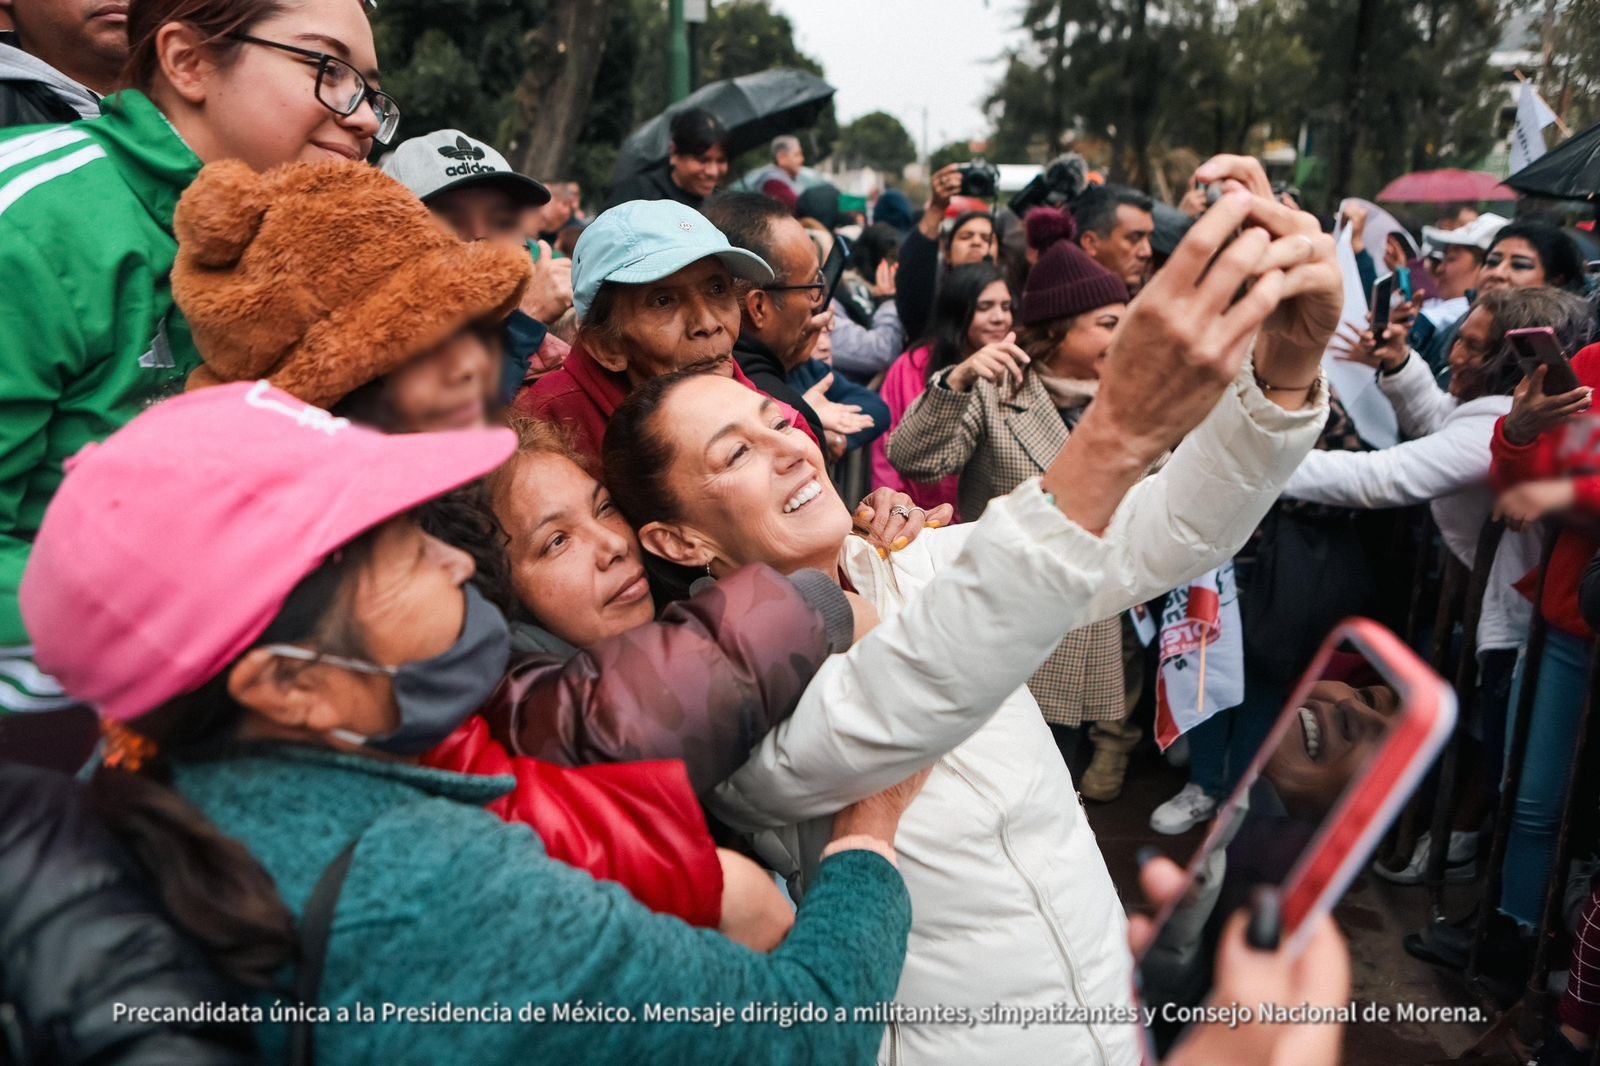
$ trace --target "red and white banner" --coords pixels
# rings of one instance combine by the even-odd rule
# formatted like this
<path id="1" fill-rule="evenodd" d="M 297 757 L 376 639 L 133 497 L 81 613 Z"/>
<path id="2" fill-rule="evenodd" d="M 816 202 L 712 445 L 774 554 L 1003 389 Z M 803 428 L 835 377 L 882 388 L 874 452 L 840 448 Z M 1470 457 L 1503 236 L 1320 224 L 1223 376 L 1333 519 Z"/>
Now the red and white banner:
<path id="1" fill-rule="evenodd" d="M 1184 733 L 1217 712 L 1239 705 L 1244 695 L 1243 647 L 1237 588 L 1231 561 L 1195 580 L 1190 586 L 1169 593 L 1162 611 L 1159 641 L 1160 667 L 1158 671 L 1156 741 L 1163 752 Z"/>

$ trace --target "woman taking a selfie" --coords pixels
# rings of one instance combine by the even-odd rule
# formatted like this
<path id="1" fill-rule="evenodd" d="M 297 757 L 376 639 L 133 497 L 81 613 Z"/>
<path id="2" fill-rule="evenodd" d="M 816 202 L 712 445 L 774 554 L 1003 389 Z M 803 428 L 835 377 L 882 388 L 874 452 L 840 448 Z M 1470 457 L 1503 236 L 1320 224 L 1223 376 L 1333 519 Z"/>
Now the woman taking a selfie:
<path id="1" fill-rule="evenodd" d="M 912 949 L 896 1001 L 915 1006 L 1073 1002 L 1083 1005 L 1123 1002 L 1129 990 L 1122 910 L 1037 706 L 1023 685 L 1069 630 L 1112 615 L 1217 564 L 1242 542 L 1318 432 L 1326 408 L 1317 363 L 1340 304 L 1331 248 L 1312 220 L 1259 196 L 1235 193 L 1198 226 L 1131 315 L 1108 362 L 1106 387 L 1042 479 L 1025 482 L 973 524 L 931 531 L 889 560 L 852 531 L 851 516 L 827 482 L 821 454 L 762 396 L 741 397 L 712 374 L 678 373 L 636 388 L 614 418 L 605 447 L 607 483 L 647 550 L 685 577 L 761 561 L 781 571 L 820 569 L 862 593 L 886 619 L 848 654 L 826 662 L 795 711 L 715 793 L 712 808 L 727 824 L 754 835 L 761 853 L 802 889 L 810 883 L 830 815 L 864 791 L 935 764 L 924 795 L 908 814 L 901 838 L 916 915 Z M 1123 1064 L 1137 1061 L 1132 1027 L 1108 1024 L 1061 1030 L 901 1024 L 890 1034 L 890 1052 L 921 1062 L 971 1062 L 1003 1055 Z M 1276 308 L 1279 333 L 1261 341 L 1253 371 L 1244 362 L 1262 321 Z M 1182 438 L 1184 442 L 1162 473 L 1135 487 L 1152 461 Z M 1228 246 L 1201 282 L 1204 267 L 1247 217 L 1256 223 Z M 1246 277 L 1256 279 L 1247 296 L 1232 303 Z"/>
<path id="2" fill-rule="evenodd" d="M 415 758 L 454 732 L 488 696 L 506 666 L 506 622 L 471 586 L 472 559 L 422 532 L 412 509 L 501 465 L 514 447 L 506 429 L 381 436 L 257 382 L 202 389 L 159 405 L 74 463 L 46 517 L 21 594 L 41 665 L 101 714 L 110 739 L 90 792 L 114 833 L 144 862 L 170 915 L 204 946 L 223 973 L 259 991 L 263 1011 L 322 953 L 321 981 L 293 994 L 356 1021 L 355 1004 L 502 1006 L 509 1015 L 313 1026 L 322 1061 L 530 1061 L 861 1062 L 883 1032 L 874 1024 L 771 1026 L 517 1024 L 516 1007 L 588 1004 L 642 1021 L 646 1006 L 779 1001 L 849 1009 L 889 999 L 899 975 L 910 911 L 892 847 L 899 816 L 918 780 L 841 813 L 815 889 L 782 947 L 766 956 L 642 907 L 621 890 L 548 858 L 539 837 L 482 809 L 512 790 L 512 778 L 471 776 L 418 766 Z M 286 1061 L 289 1024 L 257 1025 L 263 1060 Z"/>

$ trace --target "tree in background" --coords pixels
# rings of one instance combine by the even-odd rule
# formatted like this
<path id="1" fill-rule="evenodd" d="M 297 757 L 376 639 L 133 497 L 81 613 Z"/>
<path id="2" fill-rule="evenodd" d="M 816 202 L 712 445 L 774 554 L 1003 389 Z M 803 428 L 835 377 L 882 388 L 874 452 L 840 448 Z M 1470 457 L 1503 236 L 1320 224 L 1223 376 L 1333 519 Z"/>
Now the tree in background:
<path id="1" fill-rule="evenodd" d="M 846 167 L 867 167 L 896 176 L 917 159 L 917 151 L 911 137 L 899 120 L 885 112 L 874 111 L 857 118 L 840 130 L 833 156 Z"/>
<path id="2" fill-rule="evenodd" d="M 450 126 L 495 143 L 522 172 L 546 179 L 576 178 L 596 199 L 609 182 L 617 148 L 632 130 L 667 107 L 667 18 L 664 0 L 384 0 L 373 20 L 387 88 L 400 102 L 404 113 L 402 137 Z M 766 0 L 728 0 L 714 4 L 698 35 L 698 85 L 784 65 L 822 74 L 821 65 L 798 49 L 789 20 L 771 10 Z M 813 160 L 830 153 L 839 128 L 830 106 L 814 129 L 801 132 Z M 735 170 L 764 160 L 764 153 L 752 153 Z"/>
<path id="3" fill-rule="evenodd" d="M 929 168 L 931 172 L 935 172 L 952 163 L 964 163 L 970 161 L 976 156 L 969 141 L 954 141 L 941 146 L 933 150 L 930 155 Z"/>
<path id="4" fill-rule="evenodd" d="M 454 0 L 445 6 L 433 0 L 389 0 L 373 17 L 375 42 L 382 61 L 385 89 L 400 102 L 403 115 L 401 137 L 417 136 L 443 127 L 455 127 L 504 147 L 512 131 L 513 91 L 524 67 L 522 41 L 551 15 L 548 0 Z"/>
<path id="5" fill-rule="evenodd" d="M 596 194 L 609 184 L 616 151 L 629 132 L 668 107 L 666 43 L 668 28 L 664 0 L 612 0 L 612 20 L 582 138 L 572 160 L 570 174 Z M 823 75 L 822 66 L 795 45 L 793 27 L 786 17 L 771 10 L 766 0 L 719 0 L 711 5 L 706 23 L 699 27 L 695 47 L 698 60 L 696 86 L 777 67 L 789 67 Z M 815 161 L 826 157 L 832 149 L 839 129 L 831 104 L 812 130 L 796 131 L 805 143 L 807 157 Z M 732 177 L 769 161 L 765 148 L 759 148 L 732 162 Z"/>
<path id="6" fill-rule="evenodd" d="M 1159 162 L 1175 150 L 1259 152 L 1268 136 L 1293 141 L 1305 129 L 1317 154 L 1329 161 L 1319 191 L 1323 203 L 1418 167 L 1470 164 L 1482 158 L 1495 139 L 1496 75 L 1487 62 L 1510 0 L 1242 0 L 1224 5 L 1205 0 L 1027 0 L 1020 6 L 1022 36 L 985 107 L 994 127 L 992 148 L 996 158 L 1047 159 L 1074 142 L 1103 140 L 1110 145 L 1108 163 L 1114 179 L 1145 187 L 1158 186 Z"/>
<path id="7" fill-rule="evenodd" d="M 1543 34 L 1544 68 L 1540 86 L 1548 92 L 1547 101 L 1574 131 L 1600 120 L 1600 0 L 1567 0 L 1562 11 L 1553 0 L 1540 3 L 1545 29 Z"/>

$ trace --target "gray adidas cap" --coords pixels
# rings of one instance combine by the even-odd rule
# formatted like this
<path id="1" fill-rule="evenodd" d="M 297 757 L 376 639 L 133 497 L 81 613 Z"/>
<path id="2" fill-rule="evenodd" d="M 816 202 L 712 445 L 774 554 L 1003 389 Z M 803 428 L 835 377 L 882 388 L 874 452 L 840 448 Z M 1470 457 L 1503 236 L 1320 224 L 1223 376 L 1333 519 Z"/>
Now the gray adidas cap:
<path id="1" fill-rule="evenodd" d="M 515 171 L 504 157 L 492 147 L 455 129 L 446 129 L 405 140 L 381 162 L 382 171 L 410 189 L 425 203 L 437 195 L 463 187 L 493 185 L 503 188 L 521 206 L 540 206 L 550 201 L 552 195 L 544 185 Z"/>

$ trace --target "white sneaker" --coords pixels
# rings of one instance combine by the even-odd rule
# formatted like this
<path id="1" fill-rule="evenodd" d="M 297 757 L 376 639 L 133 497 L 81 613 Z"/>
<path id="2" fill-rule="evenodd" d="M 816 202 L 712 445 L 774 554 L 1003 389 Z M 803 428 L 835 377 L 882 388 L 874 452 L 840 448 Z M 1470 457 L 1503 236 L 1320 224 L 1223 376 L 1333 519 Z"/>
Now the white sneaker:
<path id="1" fill-rule="evenodd" d="M 1154 831 L 1167 835 L 1178 835 L 1186 832 L 1201 822 L 1209 819 L 1216 813 L 1217 801 L 1211 797 L 1197 784 L 1189 783 L 1176 795 L 1162 804 L 1152 813 L 1149 824 Z"/>
<path id="2" fill-rule="evenodd" d="M 1452 832 L 1447 853 L 1445 879 L 1447 883 L 1465 883 L 1476 879 L 1478 834 L 1474 832 Z M 1416 885 L 1426 881 L 1431 847 L 1431 833 L 1425 831 L 1419 838 L 1408 863 L 1402 868 L 1396 869 L 1374 862 L 1371 870 L 1377 877 L 1398 885 Z"/>

